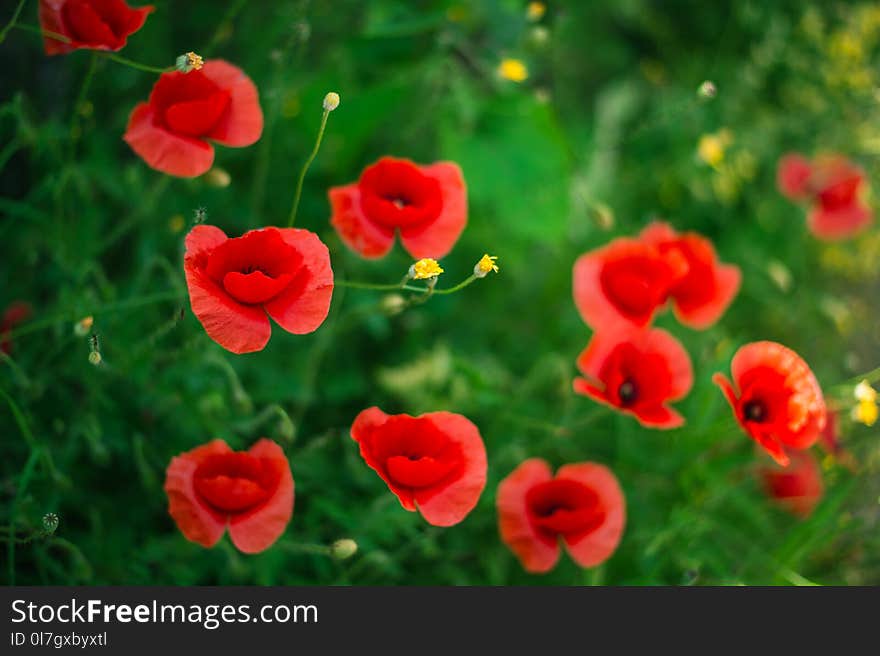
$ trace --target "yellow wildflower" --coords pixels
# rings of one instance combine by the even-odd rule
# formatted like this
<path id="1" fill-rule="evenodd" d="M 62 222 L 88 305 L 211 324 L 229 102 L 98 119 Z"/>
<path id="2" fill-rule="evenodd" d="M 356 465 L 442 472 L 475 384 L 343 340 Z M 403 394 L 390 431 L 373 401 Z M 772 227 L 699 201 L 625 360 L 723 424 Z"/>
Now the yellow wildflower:
<path id="1" fill-rule="evenodd" d="M 500 270 L 495 262 L 498 259 L 497 256 L 491 256 L 487 254 L 484 254 L 474 267 L 474 275 L 478 278 L 484 278 L 488 273 L 493 271 L 496 273 Z"/>
<path id="2" fill-rule="evenodd" d="M 436 260 L 429 258 L 425 258 L 414 263 L 410 268 L 409 273 L 409 277 L 418 280 L 435 278 L 444 272 Z"/>
<path id="3" fill-rule="evenodd" d="M 525 81 L 528 77 L 528 69 L 522 60 L 511 58 L 504 58 L 498 66 L 498 75 L 504 79 L 519 83 Z"/>
<path id="4" fill-rule="evenodd" d="M 534 1 L 528 3 L 526 14 L 529 21 L 535 22 L 541 19 L 546 14 L 546 5 L 541 2 Z"/>
<path id="5" fill-rule="evenodd" d="M 867 380 L 862 380 L 854 389 L 854 396 L 856 400 L 862 403 L 875 403 L 877 399 L 877 393 Z"/>
<path id="6" fill-rule="evenodd" d="M 852 415 L 853 419 L 858 422 L 870 427 L 874 425 L 878 418 L 878 407 L 875 402 L 867 401 L 861 401 L 853 408 Z"/>

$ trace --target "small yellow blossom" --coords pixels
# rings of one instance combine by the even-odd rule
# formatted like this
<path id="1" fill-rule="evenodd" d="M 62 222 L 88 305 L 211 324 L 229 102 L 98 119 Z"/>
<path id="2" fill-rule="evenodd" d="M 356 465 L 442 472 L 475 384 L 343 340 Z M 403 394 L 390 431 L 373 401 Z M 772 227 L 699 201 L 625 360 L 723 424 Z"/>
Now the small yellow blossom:
<path id="1" fill-rule="evenodd" d="M 491 256 L 487 254 L 484 254 L 474 267 L 474 275 L 478 278 L 484 278 L 488 273 L 493 271 L 496 273 L 500 270 L 495 262 L 498 259 L 497 256 Z"/>
<path id="2" fill-rule="evenodd" d="M 409 273 L 409 277 L 418 280 L 435 278 L 444 272 L 436 260 L 429 258 L 425 258 L 414 263 L 410 268 Z"/>
<path id="3" fill-rule="evenodd" d="M 534 1 L 528 3 L 526 14 L 529 21 L 535 22 L 541 19 L 546 14 L 546 5 L 541 2 Z"/>
<path id="4" fill-rule="evenodd" d="M 74 326 L 74 332 L 76 336 L 81 337 L 85 337 L 90 331 L 93 325 L 94 321 L 92 315 L 81 318 Z"/>
<path id="5" fill-rule="evenodd" d="M 528 70 L 524 62 L 518 59 L 510 58 L 504 58 L 498 66 L 498 75 L 504 79 L 519 83 L 525 81 L 528 77 Z"/>
<path id="6" fill-rule="evenodd" d="M 872 401 L 861 401 L 853 408 L 852 415 L 853 419 L 858 422 L 870 427 L 874 425 L 878 418 L 878 407 L 876 403 Z"/>
<path id="7" fill-rule="evenodd" d="M 877 397 L 877 393 L 867 380 L 862 380 L 854 389 L 854 396 L 860 403 L 876 403 Z"/>
<path id="8" fill-rule="evenodd" d="M 697 150 L 699 158 L 706 163 L 714 168 L 718 167 L 724 159 L 726 149 L 732 143 L 733 139 L 732 135 L 728 129 L 723 129 L 717 133 L 702 135 L 699 141 Z"/>

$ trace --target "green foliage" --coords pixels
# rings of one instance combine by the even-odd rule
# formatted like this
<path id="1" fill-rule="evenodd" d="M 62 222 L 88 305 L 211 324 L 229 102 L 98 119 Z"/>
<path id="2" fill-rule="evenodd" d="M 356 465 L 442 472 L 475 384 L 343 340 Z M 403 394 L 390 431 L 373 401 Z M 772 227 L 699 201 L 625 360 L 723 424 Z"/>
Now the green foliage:
<path id="1" fill-rule="evenodd" d="M 168 178 L 150 169 L 120 140 L 131 108 L 147 96 L 156 77 L 83 50 L 64 56 L 44 57 L 38 35 L 12 28 L 0 47 L 0 262 L 3 302 L 28 301 L 36 314 L 13 333 L 13 351 L 0 362 L 0 539 L 6 556 L 0 581 L 22 584 L 880 584 L 877 432 L 848 421 L 853 379 L 878 365 L 876 297 L 880 272 L 880 232 L 839 244 L 821 244 L 806 232 L 802 212 L 775 191 L 775 163 L 786 150 L 845 152 L 877 176 L 880 115 L 876 97 L 880 12 L 869 4 L 780 2 L 549 2 L 546 16 L 531 24 L 521 2 L 273 2 L 270 14 L 245 2 L 154 2 L 158 9 L 122 52 L 128 59 L 163 67 L 187 50 L 235 62 L 256 81 L 267 122 L 262 140 L 248 149 L 218 148 L 215 165 L 229 172 L 230 186 Z M 328 223 L 327 187 L 354 181 L 364 166 L 383 154 L 460 162 L 469 186 L 470 216 L 467 231 L 444 263 L 443 285 L 466 278 L 484 251 L 498 256 L 501 270 L 455 294 L 390 313 L 385 293 L 337 287 L 328 321 L 314 334 L 297 337 L 277 329 L 264 352 L 233 357 L 210 340 L 189 310 L 182 273 L 182 238 L 198 208 L 229 234 L 286 221 L 299 168 L 312 148 L 326 91 L 342 95 L 304 188 L 296 225 L 316 231 L 329 246 L 337 278 L 396 283 L 411 263 L 399 246 L 383 261 L 362 261 L 341 244 Z M 678 407 L 689 421 L 681 430 L 652 432 L 571 392 L 575 358 L 590 338 L 571 301 L 571 266 L 578 255 L 619 235 L 636 233 L 655 215 L 712 238 L 722 258 L 744 269 L 741 294 L 717 326 L 699 334 L 663 317 L 659 323 L 683 341 L 695 364 L 695 389 Z M 843 415 L 844 442 L 858 467 L 827 461 L 825 497 L 809 520 L 791 518 L 767 500 L 753 475 L 758 458 L 709 378 L 727 369 L 736 346 L 758 339 L 776 339 L 802 353 Z M 627 528 L 618 552 L 596 571 L 583 571 L 565 557 L 548 576 L 528 576 L 498 538 L 494 502 L 496 484 L 523 459 L 534 455 L 560 465 L 592 459 L 612 467 L 627 495 Z M 162 482 L 171 457 L 217 436 L 242 449 L 262 435 L 280 441 L 291 460 L 297 494 L 294 518 L 278 544 L 256 557 L 239 554 L 227 539 L 210 551 L 184 540 L 169 517 Z M 477 509 L 459 526 L 441 530 L 404 511 L 359 455 L 347 429 L 358 412 L 373 404 L 391 413 L 453 410 L 478 424 L 489 453 L 489 482 Z M 733 139 L 713 168 L 697 157 L 699 138 L 727 129 Z M 523 59 L 530 77 L 520 84 L 500 79 L 495 70 L 504 56 Z M 89 363 L 89 337 L 75 333 L 75 323 L 90 315 L 100 339 L 101 364 Z M 355 556 L 337 561 L 318 548 L 344 537 L 358 542 Z M 696 89 L 708 78 L 719 88 L 714 100 L 699 99 Z M 36 2 L 27 2 L 18 23 L 36 25 Z M 43 528 L 47 512 L 60 517 L 55 531 Z M 89 89 L 80 86 L 94 62 Z"/>

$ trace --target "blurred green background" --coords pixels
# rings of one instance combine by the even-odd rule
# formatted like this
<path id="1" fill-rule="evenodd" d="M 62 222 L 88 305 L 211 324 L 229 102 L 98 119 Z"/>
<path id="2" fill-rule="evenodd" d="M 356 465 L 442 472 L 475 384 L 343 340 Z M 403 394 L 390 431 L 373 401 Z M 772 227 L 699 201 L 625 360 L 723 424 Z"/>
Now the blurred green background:
<path id="1" fill-rule="evenodd" d="M 0 47 L 0 304 L 26 300 L 35 314 L 14 336 L 12 352 L 0 362 L 0 582 L 24 584 L 880 584 L 880 448 L 876 432 L 849 420 L 853 381 L 879 364 L 876 302 L 880 272 L 880 230 L 847 242 L 823 245 L 806 232 L 803 212 L 775 190 L 775 163 L 786 150 L 846 152 L 875 177 L 880 153 L 880 5 L 869 3 L 779 1 L 703 2 L 631 0 L 548 2 L 543 17 L 529 17 L 526 2 L 270 2 L 157 0 L 156 10 L 120 55 L 162 67 L 187 50 L 241 66 L 259 87 L 266 123 L 263 139 L 248 149 L 217 148 L 216 172 L 194 180 L 170 179 L 148 168 L 121 139 L 130 109 L 147 97 L 156 77 L 98 56 L 91 86 L 82 91 L 92 52 L 46 58 L 38 34 L 13 28 Z M 383 261 L 364 262 L 340 244 L 328 221 L 327 187 L 355 181 L 363 167 L 384 154 L 460 163 L 469 186 L 470 222 L 453 252 L 443 262 L 442 287 L 465 278 L 484 251 L 498 256 L 501 271 L 459 292 L 395 314 L 393 300 L 378 292 L 337 288 L 329 319 L 316 333 L 298 338 L 277 328 L 264 352 L 235 357 L 210 341 L 188 308 L 182 270 L 182 239 L 198 208 L 230 235 L 286 220 L 300 166 L 311 150 L 328 90 L 342 95 L 305 186 L 297 225 L 317 232 L 330 248 L 336 276 L 395 283 L 412 261 L 399 246 Z M 678 407 L 689 421 L 679 431 L 650 431 L 571 392 L 575 358 L 590 338 L 571 300 L 571 266 L 578 255 L 659 217 L 712 238 L 723 260 L 743 268 L 743 289 L 725 317 L 709 331 L 695 333 L 665 315 L 658 322 L 683 341 L 694 362 L 696 386 Z M 759 339 L 782 341 L 805 357 L 842 415 L 843 442 L 854 468 L 821 453 L 827 493 L 810 519 L 798 521 L 768 501 L 753 473 L 758 457 L 710 379 L 741 344 Z M 546 576 L 528 576 L 498 538 L 494 505 L 496 484 L 527 456 L 561 464 L 592 459 L 612 467 L 626 493 L 628 522 L 619 551 L 599 569 L 583 571 L 566 557 Z M 258 556 L 243 556 L 225 539 L 211 551 L 185 541 L 168 515 L 162 482 L 169 458 L 217 436 L 242 449 L 261 435 L 277 439 L 288 452 L 298 492 L 293 520 L 278 544 Z M 489 482 L 477 508 L 458 527 L 437 529 L 402 508 L 360 457 L 347 429 L 358 411 L 372 404 L 392 413 L 449 410 L 465 414 L 480 427 L 489 454 Z M 89 364 L 89 339 L 74 332 L 75 321 L 92 315 L 104 363 Z M 356 539 L 360 551 L 347 561 L 334 560 L 315 548 L 341 538 Z M 529 77 L 516 83 L 497 74 L 505 57 L 523 61 Z M 37 1 L 27 1 L 19 23 L 37 25 Z M 53 535 L 40 530 L 42 517 L 52 511 L 61 521 Z M 696 93 L 706 79 L 718 87 L 712 100 Z M 4 25 L 16 4 L 7 0 L 0 11 Z"/>

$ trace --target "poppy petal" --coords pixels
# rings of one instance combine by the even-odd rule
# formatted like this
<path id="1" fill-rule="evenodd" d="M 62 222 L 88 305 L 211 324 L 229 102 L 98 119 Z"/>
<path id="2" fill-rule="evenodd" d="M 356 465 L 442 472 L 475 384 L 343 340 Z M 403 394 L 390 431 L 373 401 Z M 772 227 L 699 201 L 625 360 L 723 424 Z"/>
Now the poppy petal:
<path id="1" fill-rule="evenodd" d="M 352 439 L 359 444 L 360 454 L 368 466 L 375 471 L 387 485 L 393 494 L 397 497 L 403 508 L 409 511 L 417 511 L 412 491 L 409 489 L 400 487 L 386 475 L 384 468 L 375 458 L 372 447 L 372 433 L 388 421 L 390 416 L 375 406 L 359 412 L 352 425 L 350 432 Z"/>
<path id="2" fill-rule="evenodd" d="M 698 330 L 704 329 L 715 323 L 724 313 L 739 291 L 742 276 L 738 266 L 718 264 L 715 271 L 715 291 L 710 301 L 693 307 L 684 307 L 677 299 L 673 299 L 673 312 L 678 320 L 683 324 Z"/>
<path id="3" fill-rule="evenodd" d="M 827 209 L 820 206 L 815 207 L 808 215 L 808 228 L 815 236 L 825 240 L 840 240 L 855 236 L 870 224 L 872 220 L 872 213 L 870 209 L 857 202 L 852 203 L 835 209 Z"/>
<path id="4" fill-rule="evenodd" d="M 450 162 L 440 162 L 428 166 L 420 167 L 421 173 L 435 179 L 440 185 L 442 199 L 442 210 L 437 218 L 427 224 L 401 230 L 400 235 L 403 246 L 415 259 L 428 258 L 440 259 L 450 252 L 467 224 L 467 189 L 461 169 L 457 164 Z"/>
<path id="5" fill-rule="evenodd" d="M 193 227 L 191 231 L 185 236 L 185 247 L 186 257 L 191 258 L 195 258 L 217 247 L 228 239 L 227 235 L 219 228 L 212 225 L 201 224 Z"/>
<path id="6" fill-rule="evenodd" d="M 228 453 L 232 451 L 223 440 L 216 439 L 206 444 L 173 458 L 168 466 L 164 488 L 169 500 L 169 512 L 180 530 L 187 539 L 206 547 L 211 547 L 219 541 L 225 529 L 225 518 L 209 510 L 199 498 L 194 486 L 194 473 L 203 459 L 209 456 Z"/>
<path id="7" fill-rule="evenodd" d="M 356 183 L 349 185 L 331 188 L 328 192 L 332 212 L 331 223 L 345 244 L 364 258 L 373 259 L 384 257 L 391 249 L 394 242 L 394 232 L 383 227 L 377 225 L 368 219 L 361 208 L 360 199 L 360 191 Z"/>
<path id="8" fill-rule="evenodd" d="M 277 443 L 264 438 L 255 443 L 247 452 L 254 457 L 271 459 L 276 462 L 281 472 L 281 478 L 272 497 L 255 511 L 232 519 L 229 525 L 230 538 L 235 546 L 242 552 L 251 554 L 261 552 L 273 544 L 284 532 L 292 517 L 295 499 L 294 480 L 285 454 Z"/>
<path id="9" fill-rule="evenodd" d="M 559 559 L 560 551 L 558 541 L 549 542 L 538 535 L 529 519 L 526 498 L 528 491 L 536 485 L 552 480 L 553 476 L 549 466 L 544 460 L 533 458 L 524 461 L 499 484 L 496 497 L 496 502 L 501 539 L 517 557 L 526 571 L 533 573 L 543 573 L 552 569 Z"/>
<path id="10" fill-rule="evenodd" d="M 810 195 L 810 180 L 813 173 L 813 167 L 808 159 L 797 153 L 793 153 L 785 156 L 780 160 L 777 171 L 777 184 L 781 193 L 792 200 L 802 200 Z"/>
<path id="11" fill-rule="evenodd" d="M 693 371 L 689 355 L 681 343 L 669 333 L 662 329 L 652 329 L 639 335 L 638 340 L 646 353 L 658 353 L 663 355 L 668 366 L 669 400 L 678 400 L 687 395 L 693 385 Z"/>
<path id="12" fill-rule="evenodd" d="M 208 276 L 189 261 L 185 260 L 185 274 L 190 300 L 191 308 L 211 339 L 230 351 L 239 354 L 263 350 L 271 335 L 271 324 L 264 310 L 258 306 L 248 306 L 236 302 Z"/>
<path id="13" fill-rule="evenodd" d="M 211 168 L 214 158 L 214 147 L 202 140 L 173 134 L 156 125 L 154 121 L 154 111 L 148 103 L 139 103 L 131 113 L 126 131 L 123 138 L 136 153 L 151 167 L 164 173 L 179 177 L 196 177 L 206 172 Z"/>
<path id="14" fill-rule="evenodd" d="M 435 526 L 451 526 L 462 521 L 465 517 L 476 505 L 485 486 L 487 473 L 487 461 L 484 443 L 476 426 L 463 416 L 447 412 L 433 412 L 423 416 L 428 419 L 456 445 L 460 448 L 465 470 L 453 481 L 443 481 L 443 488 L 438 491 L 431 488 L 416 490 L 414 497 L 418 509 L 427 522 Z"/>
<path id="15" fill-rule="evenodd" d="M 230 94 L 230 101 L 226 112 L 214 126 L 207 137 L 224 145 L 234 147 L 248 146 L 258 141 L 262 133 L 264 123 L 263 114 L 260 106 L 257 88 L 248 76 L 239 68 L 223 60 L 209 60 L 201 67 L 201 72 L 221 89 Z"/>
<path id="16" fill-rule="evenodd" d="M 594 463 L 580 463 L 561 466 L 556 475 L 556 480 L 565 479 L 577 481 L 587 486 L 596 493 L 605 512 L 604 521 L 594 530 L 585 535 L 574 538 L 567 536 L 563 538 L 567 549 L 573 560 L 583 567 L 595 567 L 609 558 L 619 545 L 624 529 L 626 517 L 624 496 L 617 479 L 607 467 Z"/>
<path id="17" fill-rule="evenodd" d="M 320 326 L 328 315 L 333 289 L 333 273 L 328 249 L 317 235 L 307 230 L 288 228 L 278 229 L 285 242 L 294 247 L 302 257 L 302 265 L 308 272 L 298 274 L 296 280 L 283 292 L 265 304 L 265 310 L 283 329 L 294 334 L 304 334 L 312 332 Z M 299 276 L 306 276 L 303 282 L 299 282 Z"/>

